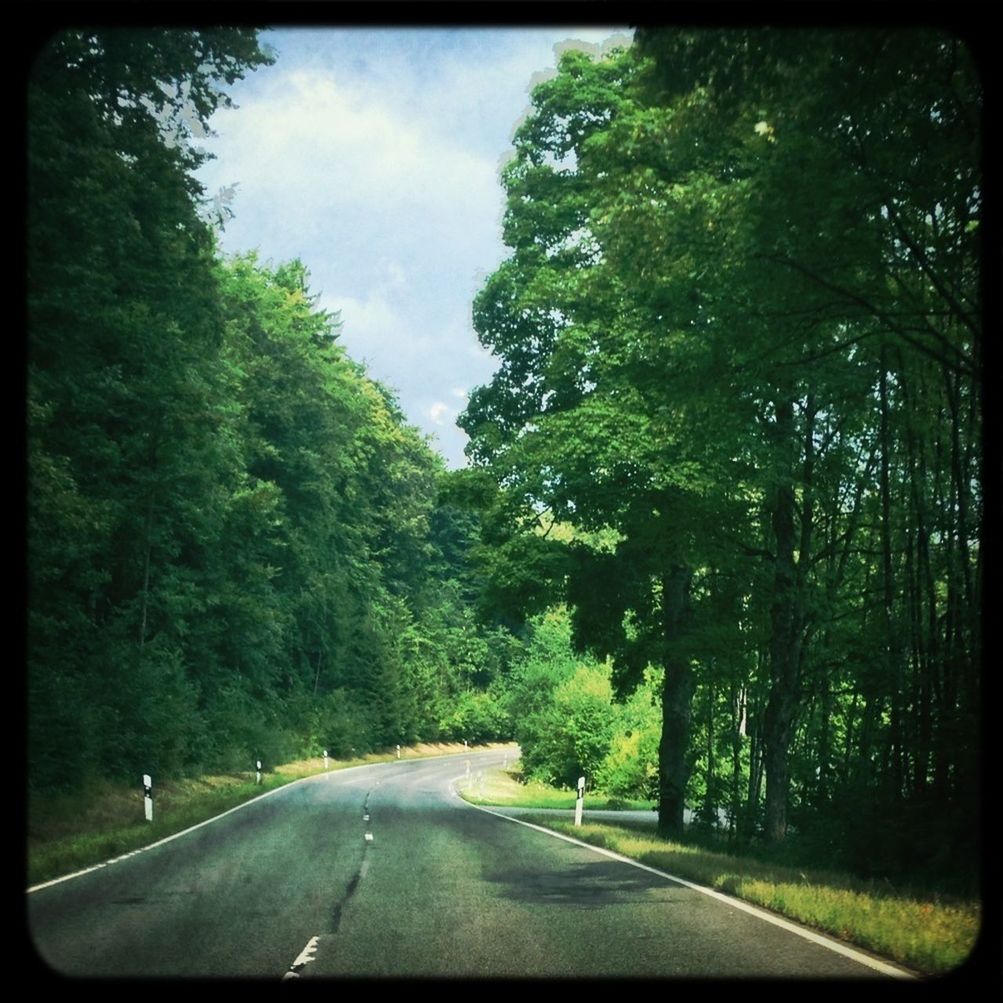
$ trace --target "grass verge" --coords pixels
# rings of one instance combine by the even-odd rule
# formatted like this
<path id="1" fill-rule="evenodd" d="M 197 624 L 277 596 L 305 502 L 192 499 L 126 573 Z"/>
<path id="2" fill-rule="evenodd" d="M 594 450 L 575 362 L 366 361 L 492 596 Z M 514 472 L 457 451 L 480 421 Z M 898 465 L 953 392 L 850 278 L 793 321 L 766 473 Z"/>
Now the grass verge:
<path id="1" fill-rule="evenodd" d="M 975 946 L 980 926 L 980 904 L 975 902 L 927 900 L 872 882 L 865 882 L 844 874 L 768 864 L 746 857 L 723 854 L 645 834 L 619 824 L 589 823 L 577 828 L 572 823 L 537 815 L 531 821 L 768 909 L 924 973 L 943 974 L 962 964 Z"/>
<path id="2" fill-rule="evenodd" d="M 301 778 L 326 772 L 322 756 L 285 764 L 263 774 L 260 786 L 252 772 L 227 774 L 155 783 L 154 822 L 144 821 L 142 788 L 102 782 L 74 795 L 30 796 L 28 805 L 27 882 L 29 886 L 59 877 L 143 847 L 215 816 L 264 793 Z M 421 744 L 402 749 L 402 759 L 467 752 L 462 744 Z M 396 753 L 376 753 L 349 760 L 329 760 L 328 771 L 394 760 Z"/>
<path id="3" fill-rule="evenodd" d="M 894 888 L 886 882 L 864 881 L 844 873 L 764 861 L 751 856 L 726 854 L 691 843 L 662 839 L 643 826 L 614 822 L 587 822 L 577 829 L 570 820 L 532 814 L 521 817 L 526 821 L 560 832 L 759 906 L 927 975 L 945 974 L 963 963 L 973 949 L 979 934 L 981 911 L 980 902 Z M 538 784 L 519 784 L 517 770 L 487 772 L 481 793 L 474 779 L 460 792 L 472 803 L 514 807 L 573 808 L 575 795 Z M 600 808 L 599 798 L 586 798 L 587 807 Z"/>

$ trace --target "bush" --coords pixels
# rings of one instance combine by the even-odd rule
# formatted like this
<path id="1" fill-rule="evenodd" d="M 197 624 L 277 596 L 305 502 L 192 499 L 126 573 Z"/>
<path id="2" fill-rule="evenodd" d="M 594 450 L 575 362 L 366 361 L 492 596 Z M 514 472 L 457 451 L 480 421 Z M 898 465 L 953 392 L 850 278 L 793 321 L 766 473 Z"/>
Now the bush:
<path id="1" fill-rule="evenodd" d="M 455 701 L 454 708 L 443 723 L 442 732 L 444 738 L 455 740 L 468 740 L 472 742 L 490 741 L 507 737 L 511 727 L 509 718 L 504 708 L 492 693 L 469 690 L 459 694 Z"/>
<path id="2" fill-rule="evenodd" d="M 658 776 L 657 754 L 659 737 L 657 731 L 629 731 L 616 734 L 596 778 L 596 785 L 609 794 L 622 798 L 653 798 L 657 796 Z"/>

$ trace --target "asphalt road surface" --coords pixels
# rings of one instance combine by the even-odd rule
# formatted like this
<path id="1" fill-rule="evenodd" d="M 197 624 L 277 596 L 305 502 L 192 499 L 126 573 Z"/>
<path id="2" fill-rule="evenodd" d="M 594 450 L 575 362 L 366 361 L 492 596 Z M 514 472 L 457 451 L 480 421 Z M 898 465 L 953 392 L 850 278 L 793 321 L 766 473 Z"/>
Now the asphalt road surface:
<path id="1" fill-rule="evenodd" d="M 451 791 L 455 779 L 502 761 L 502 751 L 361 767 L 317 776 L 280 790 L 177 839 L 28 894 L 29 931 L 42 964 L 61 975 L 115 977 L 250 977 L 271 980 L 371 976 L 505 977 L 786 977 L 887 978 L 861 955 L 854 958 L 696 889 L 466 804 Z"/>

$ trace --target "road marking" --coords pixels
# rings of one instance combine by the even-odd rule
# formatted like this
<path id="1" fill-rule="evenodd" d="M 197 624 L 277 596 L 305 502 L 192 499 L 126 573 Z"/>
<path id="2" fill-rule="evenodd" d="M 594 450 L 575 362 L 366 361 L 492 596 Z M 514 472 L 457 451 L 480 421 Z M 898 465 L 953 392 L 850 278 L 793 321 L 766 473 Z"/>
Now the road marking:
<path id="1" fill-rule="evenodd" d="M 383 763 L 369 763 L 301 778 L 257 796 L 226 811 L 148 845 L 72 873 L 28 887 L 25 891 L 29 894 L 66 881 L 74 879 L 165 844 L 212 823 L 263 799 L 309 781 L 337 779 L 353 771 L 369 769 L 396 764 L 396 760 Z M 433 756 L 415 757 L 408 762 L 419 762 L 439 759 L 445 761 L 467 755 L 469 753 L 456 753 L 444 756 Z M 351 785 L 367 778 L 360 778 L 347 781 L 342 785 Z M 486 754 L 496 750 L 484 750 Z"/>
<path id="2" fill-rule="evenodd" d="M 282 980 L 286 980 L 300 977 L 299 972 L 305 965 L 315 960 L 314 954 L 316 950 L 319 936 L 315 936 L 311 938 L 290 967 L 290 969 L 283 975 Z"/>
<path id="3" fill-rule="evenodd" d="M 319 937 L 314 935 L 294 962 L 292 967 L 301 966 L 313 960 L 313 956 L 316 950 Z"/>
<path id="4" fill-rule="evenodd" d="M 524 826 L 680 884 L 734 908 L 754 916 L 879 972 L 894 977 L 905 979 L 916 979 L 914 974 L 868 956 L 835 940 L 782 918 L 741 900 L 642 863 L 614 852 L 496 811 L 486 807 L 470 803 L 461 798 L 455 788 L 455 784 L 467 777 L 459 776 L 450 782 L 450 790 L 463 804 L 501 819 Z"/>
<path id="5" fill-rule="evenodd" d="M 365 840 L 368 842 L 372 842 L 374 838 L 372 833 L 367 831 L 364 835 Z"/>

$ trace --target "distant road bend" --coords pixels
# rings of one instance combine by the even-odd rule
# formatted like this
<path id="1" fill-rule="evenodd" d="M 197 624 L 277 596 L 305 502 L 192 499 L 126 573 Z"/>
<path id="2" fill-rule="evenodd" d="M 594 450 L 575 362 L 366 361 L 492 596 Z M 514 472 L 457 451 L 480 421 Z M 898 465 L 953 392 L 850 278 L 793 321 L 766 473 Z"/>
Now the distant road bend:
<path id="1" fill-rule="evenodd" d="M 882 978 L 898 971 L 828 940 L 775 922 L 658 874 L 468 805 L 454 794 L 451 783 L 466 773 L 502 763 L 502 750 L 360 767 L 316 776 L 287 787 L 181 837 L 101 868 L 29 892 L 29 924 L 36 950 L 47 965 L 63 975 L 118 977 L 258 977 L 277 980 L 352 976 L 791 977 Z"/>

